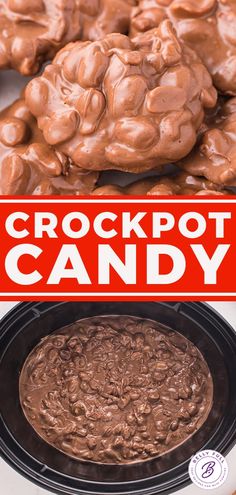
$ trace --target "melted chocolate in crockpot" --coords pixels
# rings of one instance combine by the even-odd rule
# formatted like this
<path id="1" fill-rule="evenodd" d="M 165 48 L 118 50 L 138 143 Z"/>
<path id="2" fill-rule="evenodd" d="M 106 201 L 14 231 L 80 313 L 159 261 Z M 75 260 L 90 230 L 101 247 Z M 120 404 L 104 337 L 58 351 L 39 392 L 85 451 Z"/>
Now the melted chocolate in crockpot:
<path id="1" fill-rule="evenodd" d="M 145 461 L 176 447 L 185 441 L 199 429 L 205 421 L 212 406 L 213 392 L 213 382 L 206 362 L 196 346 L 180 334 L 154 321 L 127 316 L 99 316 L 78 321 L 44 338 L 32 351 L 25 361 L 20 378 L 20 398 L 22 407 L 27 419 L 38 434 L 47 442 L 68 455 L 79 459 L 102 463 L 121 464 Z"/>

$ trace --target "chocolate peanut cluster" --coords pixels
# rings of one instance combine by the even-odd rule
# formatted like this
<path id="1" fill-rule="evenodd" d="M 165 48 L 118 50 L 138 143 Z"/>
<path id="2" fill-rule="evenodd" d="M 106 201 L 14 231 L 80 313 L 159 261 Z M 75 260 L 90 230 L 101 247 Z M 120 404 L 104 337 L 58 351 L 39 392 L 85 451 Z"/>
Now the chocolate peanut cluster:
<path id="1" fill-rule="evenodd" d="M 0 0 L 0 68 L 13 68 L 25 75 L 33 74 L 37 72 L 44 61 L 51 59 L 58 50 L 68 42 L 78 38 L 81 29 L 80 22 L 79 13 L 74 0 L 61 0 L 57 1 L 43 0 Z"/>
<path id="2" fill-rule="evenodd" d="M 147 31 L 159 25 L 162 20 L 167 17 L 171 20 L 177 31 L 179 38 L 185 43 L 197 52 L 208 69 L 213 78 L 215 86 L 223 93 L 231 95 L 236 95 L 236 4 L 235 0 L 140 0 L 138 6 L 133 9 L 130 35 L 133 36 L 140 32 Z"/>
<path id="3" fill-rule="evenodd" d="M 203 132 L 196 147 L 192 151 L 185 159 L 178 164 L 184 170 L 191 174 L 199 176 L 203 176 L 217 184 L 231 186 L 236 186 L 236 98 L 232 98 L 222 105 L 219 105 L 218 112 L 208 119 L 207 124 L 207 130 Z"/>
<path id="4" fill-rule="evenodd" d="M 43 62 L 53 58 L 57 51 L 71 41 L 81 39 L 88 39 L 95 40 L 104 37 L 107 33 L 116 32 L 127 33 L 129 28 L 131 8 L 136 4 L 136 0 L 35 0 L 0 0 L 0 68 L 13 68 L 25 75 L 31 75 L 37 73 Z"/>
<path id="5" fill-rule="evenodd" d="M 89 42 L 70 44 L 59 52 L 52 64 L 46 67 L 42 75 L 29 83 L 26 92 L 26 101 L 31 111 L 35 116 L 47 142 L 72 159 L 74 163 L 83 168 L 95 170 L 114 169 L 133 172 L 142 172 L 179 159 L 186 155 L 192 148 L 196 140 L 196 135 L 204 116 L 204 108 L 214 107 L 216 100 L 216 92 L 207 71 L 193 51 L 185 47 L 177 38 L 169 21 L 163 21 L 158 28 L 138 36 L 131 41 L 127 36 L 116 34 L 109 35 L 99 42 Z"/>
<path id="6" fill-rule="evenodd" d="M 22 98 L 6 109 L 0 115 L 0 194 L 7 195 L 44 194 L 88 194 L 94 188 L 98 175 L 96 172 L 92 172 L 86 171 L 74 166 L 72 162 L 61 153 L 50 146 L 46 143 L 41 132 L 38 128 L 35 119 L 30 112 L 23 98 Z"/>
<path id="7" fill-rule="evenodd" d="M 22 407 L 27 419 L 37 433 L 48 443 L 70 456 L 80 459 L 109 464 L 123 464 L 144 461 L 164 453 L 180 445 L 194 434 L 205 422 L 212 406 L 213 392 L 213 383 L 207 364 L 197 348 L 182 335 L 156 322 L 128 316 L 104 316 L 88 318 L 75 323 L 44 338 L 32 351 L 26 360 L 20 376 L 20 398 Z"/>

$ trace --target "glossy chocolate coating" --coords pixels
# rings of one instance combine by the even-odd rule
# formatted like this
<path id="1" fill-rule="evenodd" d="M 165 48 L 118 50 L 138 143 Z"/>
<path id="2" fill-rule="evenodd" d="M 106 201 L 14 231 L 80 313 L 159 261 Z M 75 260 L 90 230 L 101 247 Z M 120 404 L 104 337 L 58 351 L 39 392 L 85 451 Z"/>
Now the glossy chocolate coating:
<path id="1" fill-rule="evenodd" d="M 216 102 L 216 93 L 208 72 L 194 52 L 178 41 L 172 28 L 170 21 L 164 21 L 158 28 L 138 36 L 131 41 L 128 37 L 118 34 L 109 35 L 99 42 L 83 42 L 71 43 L 59 52 L 52 64 L 47 66 L 42 75 L 29 83 L 26 90 L 26 101 L 31 111 L 35 116 L 47 142 L 72 159 L 74 163 L 83 168 L 97 170 L 116 169 L 138 173 L 181 159 L 191 150 L 196 140 L 196 135 L 204 116 L 204 109 L 214 106 Z"/>
<path id="2" fill-rule="evenodd" d="M 80 39 L 94 41 L 104 38 L 107 34 L 114 33 L 128 34 L 130 27 L 130 23 L 132 8 L 137 5 L 138 0 L 78 0 L 78 6 L 80 11 L 82 31 Z"/>
<path id="3" fill-rule="evenodd" d="M 81 320 L 44 338 L 32 351 L 26 360 L 20 375 L 20 398 L 22 407 L 27 419 L 38 434 L 47 442 L 70 456 L 99 463 L 120 464 L 144 461 L 165 453 L 183 443 L 200 428 L 207 418 L 212 406 L 213 394 L 213 383 L 207 364 L 197 348 L 188 340 L 180 334 L 156 322 L 128 316 L 102 316 Z"/>
<path id="4" fill-rule="evenodd" d="M 171 19 L 177 31 L 179 37 L 189 46 L 197 52 L 213 77 L 215 85 L 221 92 L 236 95 L 236 4 L 235 0 L 139 0 L 139 6 L 133 9 L 130 35 L 133 36 L 139 32 L 143 32 L 153 28 L 159 25 L 160 21 L 167 17 Z"/>
<path id="5" fill-rule="evenodd" d="M 207 128 L 202 134 L 197 144 L 190 154 L 183 160 L 178 165 L 187 172 L 194 175 L 202 175 L 211 181 L 222 186 L 236 186 L 236 98 L 232 98 L 218 108 L 218 112 L 207 118 Z"/>
<path id="6" fill-rule="evenodd" d="M 38 129 L 36 121 L 30 112 L 23 98 L 19 99 L 3 111 L 0 115 L 0 194 L 7 195 L 46 194 L 89 194 L 94 187 L 98 177 L 98 173 L 86 171 L 74 166 L 71 161 L 61 153 L 57 151 L 46 143 L 40 130 Z"/>
<path id="7" fill-rule="evenodd" d="M 221 195 L 229 194 L 229 192 L 221 187 L 201 177 L 196 177 L 186 173 L 178 173 L 168 176 L 150 177 L 133 182 L 126 186 L 118 186 L 114 184 L 108 184 L 95 188 L 92 194 L 95 195 Z"/>
<path id="8" fill-rule="evenodd" d="M 36 74 L 44 61 L 50 60 L 59 49 L 71 41 L 81 39 L 97 40 L 103 37 L 108 33 L 115 32 L 128 33 L 129 27 L 131 8 L 136 4 L 136 0 L 0 0 L 0 68 L 13 68 L 25 75 Z"/>

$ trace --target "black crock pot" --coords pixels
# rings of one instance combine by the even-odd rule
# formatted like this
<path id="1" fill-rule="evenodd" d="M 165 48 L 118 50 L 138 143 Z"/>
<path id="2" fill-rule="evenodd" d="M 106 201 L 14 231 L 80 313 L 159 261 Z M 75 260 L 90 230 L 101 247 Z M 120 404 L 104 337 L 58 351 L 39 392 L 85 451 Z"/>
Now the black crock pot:
<path id="1" fill-rule="evenodd" d="M 188 464 L 192 455 L 201 449 L 210 448 L 225 454 L 231 449 L 236 440 L 236 333 L 222 317 L 204 303 L 124 302 L 40 302 L 36 303 L 20 303 L 1 320 L 0 337 L 0 454 L 13 468 L 38 485 L 59 494 L 88 495 L 147 495 L 166 494 L 181 488 L 190 482 L 188 474 Z M 141 464 L 120 466 L 100 465 L 85 461 L 80 461 L 70 458 L 44 442 L 35 432 L 25 418 L 19 402 L 18 384 L 20 371 L 28 354 L 42 337 L 63 326 L 85 317 L 106 314 L 123 314 L 153 319 L 169 326 L 183 334 L 199 348 L 208 363 L 214 382 L 214 394 L 213 407 L 207 420 L 197 433 L 180 446 L 166 454 Z"/>

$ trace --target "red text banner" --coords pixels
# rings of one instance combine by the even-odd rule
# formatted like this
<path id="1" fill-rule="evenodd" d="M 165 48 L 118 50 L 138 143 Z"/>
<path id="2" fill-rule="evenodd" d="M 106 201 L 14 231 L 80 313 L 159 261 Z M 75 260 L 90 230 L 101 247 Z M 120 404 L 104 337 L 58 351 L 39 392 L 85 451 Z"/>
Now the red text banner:
<path id="1" fill-rule="evenodd" d="M 223 199 L 196 196 L 185 198 L 115 198 L 88 197 L 78 198 L 0 198 L 0 299 L 5 300 L 109 300 L 225 300 L 236 300 L 236 200 L 229 196 Z"/>

